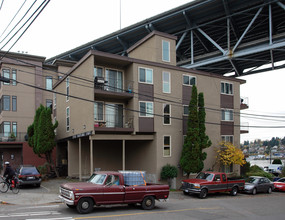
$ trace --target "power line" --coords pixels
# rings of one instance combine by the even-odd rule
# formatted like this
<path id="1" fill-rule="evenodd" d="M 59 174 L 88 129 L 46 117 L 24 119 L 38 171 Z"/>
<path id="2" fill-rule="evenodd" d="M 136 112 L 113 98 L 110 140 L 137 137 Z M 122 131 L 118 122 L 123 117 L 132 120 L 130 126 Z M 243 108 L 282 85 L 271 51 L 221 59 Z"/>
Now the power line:
<path id="1" fill-rule="evenodd" d="M 45 0 L 37 9 L 30 17 L 22 26 L 11 38 L 10 39 L 1 49 L 2 50 L 7 44 L 8 43 L 9 43 L 12 38 L 18 33 L 21 28 L 22 30 L 22 27 L 24 27 L 29 20 L 33 17 L 38 10 L 42 7 L 42 8 L 31 22 L 22 33 L 13 44 L 0 59 L 1 61 L 6 55 L 13 47 L 19 40 L 29 28 L 37 18 L 42 12 L 48 4 L 51 1 L 49 0 Z M 45 1 L 46 3 L 44 6 Z"/>
<path id="2" fill-rule="evenodd" d="M 161 100 L 156 102 L 163 103 L 168 102 L 165 104 L 170 103 L 174 103 L 176 106 L 183 107 L 183 103 L 167 99 L 155 97 L 156 96 L 151 96 L 146 94 L 142 94 L 134 91 L 132 91 L 132 93 L 143 96 L 156 99 L 157 100 Z M 265 115 L 260 115 L 247 113 L 237 112 L 232 112 L 235 114 L 241 116 L 246 115 L 258 117 L 264 117 L 281 118 L 285 118 L 285 116 L 281 116 Z M 85 81 L 85 82 L 92 83 L 92 85 L 94 85 L 94 81 L 93 81 L 83 78 L 76 76 L 69 75 L 69 77 Z M 216 112 L 221 113 L 221 109 L 217 109 L 213 108 L 205 107 L 206 110 L 208 110 Z M 84 84 L 84 85 L 72 82 L 69 83 L 90 88 L 94 88 L 94 86 L 88 86 Z M 37 66 L 43 68 L 41 69 L 46 69 L 44 67 L 36 65 L 23 61 L 22 61 L 23 63 L 30 64 L 34 66 Z M 109 86 L 110 88 L 115 89 L 119 89 L 121 88 Z M 66 76 L 68 75 L 65 73 L 58 72 L 56 73 L 60 73 Z M 31 73 L 31 74 L 38 75 L 40 74 Z M 27 72 L 27 73 L 29 72 L 20 70 L 18 71 Z M 49 70 L 51 70 L 50 68 L 46 68 Z M 15 59 L 18 61 L 21 61 L 17 59 Z M 57 72 L 53 70 L 52 70 L 53 72 Z M 123 91 L 126 91 L 122 89 L 120 89 Z M 174 98 L 176 97 L 171 97 Z M 41 74 L 40 76 L 42 76 Z M 266 120 L 268 120 L 267 118 Z"/>
<path id="3" fill-rule="evenodd" d="M 1 38 L 10 25 L 18 14 L 22 8 L 25 4 L 27 0 L 25 0 L 23 4 L 21 6 L 16 13 L 7 26 L 0 36 L 0 38 Z M 4 41 L 2 40 L 0 43 L 1 43 Z M 12 29 L 13 30 L 17 25 Z"/>
<path id="4" fill-rule="evenodd" d="M 16 80 L 17 83 L 30 87 L 53 93 L 56 94 L 64 96 L 66 96 L 66 94 L 60 92 L 52 91 L 54 90 L 49 90 L 36 86 L 21 82 L 20 82 Z M 285 126 L 248 126 L 245 127 L 251 128 L 285 128 Z M 68 96 L 68 97 L 84 101 L 95 103 L 96 101 L 80 97 L 71 95 Z M 205 124 L 215 125 L 219 126 L 224 125 L 222 126 L 227 126 L 227 125 L 220 123 L 212 122 L 205 122 Z M 139 113 L 145 113 L 138 110 L 127 108 L 123 108 L 124 110 Z M 161 117 L 163 118 L 164 116 L 165 115 L 154 113 L 148 113 L 151 115 Z M 183 118 L 175 117 L 172 116 L 171 119 L 183 121 L 184 120 Z M 240 127 L 244 127 L 246 126 L 240 125 L 239 125 L 233 124 L 235 125 L 228 125 L 229 126 Z M 115 108 L 116 107 L 110 104 L 106 104 L 104 101 L 104 105 L 106 106 L 110 106 Z"/>

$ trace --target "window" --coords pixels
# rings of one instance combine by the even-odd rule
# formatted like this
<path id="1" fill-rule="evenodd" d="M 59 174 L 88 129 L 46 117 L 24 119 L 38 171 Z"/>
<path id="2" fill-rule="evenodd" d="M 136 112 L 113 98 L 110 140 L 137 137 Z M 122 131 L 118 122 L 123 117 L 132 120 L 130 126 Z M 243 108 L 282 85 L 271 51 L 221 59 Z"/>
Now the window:
<path id="1" fill-rule="evenodd" d="M 110 104 L 110 103 L 105 105 L 105 115 L 106 127 L 123 127 L 123 105 L 121 104 Z"/>
<path id="2" fill-rule="evenodd" d="M 192 85 L 196 85 L 196 77 L 191 76 L 187 75 L 183 75 L 183 85 L 192 86 Z"/>
<path id="3" fill-rule="evenodd" d="M 17 122 L 12 122 L 12 132 L 13 132 L 16 137 L 17 135 Z"/>
<path id="4" fill-rule="evenodd" d="M 139 111 L 141 112 L 138 114 L 142 117 L 153 117 L 153 102 L 140 102 L 139 105 Z"/>
<path id="5" fill-rule="evenodd" d="M 170 42 L 162 40 L 162 60 L 166 62 L 170 62 Z"/>
<path id="6" fill-rule="evenodd" d="M 67 77 L 66 80 L 66 101 L 69 101 L 69 83 L 70 85 L 69 81 L 69 77 Z"/>
<path id="7" fill-rule="evenodd" d="M 52 77 L 51 76 L 47 76 L 46 79 L 46 90 L 52 90 Z"/>
<path id="8" fill-rule="evenodd" d="M 221 110 L 222 116 L 222 121 L 233 121 L 233 110 L 223 109 Z"/>
<path id="9" fill-rule="evenodd" d="M 139 67 L 139 82 L 151 84 L 153 83 L 153 71 L 154 70 L 150 69 Z"/>
<path id="10" fill-rule="evenodd" d="M 106 79 L 107 83 L 106 84 L 106 88 L 108 91 L 121 92 L 123 91 L 123 75 L 121 71 L 114 70 L 108 69 L 106 69 Z"/>
<path id="11" fill-rule="evenodd" d="M 170 157 L 171 155 L 171 137 L 169 136 L 164 136 L 163 139 L 164 137 L 163 146 L 163 156 L 166 157 Z"/>
<path id="12" fill-rule="evenodd" d="M 12 96 L 12 111 L 17 111 L 17 96 Z"/>
<path id="13" fill-rule="evenodd" d="M 171 92 L 170 81 L 170 73 L 168 72 L 163 72 L 163 93 L 169 93 Z"/>
<path id="14" fill-rule="evenodd" d="M 103 121 L 103 102 L 95 102 L 94 105 L 94 120 L 97 121 Z"/>
<path id="15" fill-rule="evenodd" d="M 99 67 L 94 67 L 94 80 L 96 76 L 101 77 L 103 77 L 103 68 Z"/>
<path id="16" fill-rule="evenodd" d="M 222 136 L 222 141 L 224 142 L 228 142 L 233 144 L 233 136 L 229 135 L 231 136 L 225 135 L 227 136 Z"/>
<path id="17" fill-rule="evenodd" d="M 188 115 L 189 113 L 189 106 L 187 105 L 183 105 L 183 115 Z"/>
<path id="18" fill-rule="evenodd" d="M 48 107 L 52 108 L 52 105 L 53 101 L 49 99 L 46 99 L 46 107 Z"/>
<path id="19" fill-rule="evenodd" d="M 221 171 L 222 169 L 222 172 L 229 173 L 233 172 L 233 164 L 229 165 L 222 165 L 221 169 L 222 167 Z"/>
<path id="20" fill-rule="evenodd" d="M 53 93 L 53 108 L 56 109 L 56 93 Z"/>
<path id="21" fill-rule="evenodd" d="M 221 93 L 224 94 L 233 94 L 233 84 L 229 83 L 224 83 L 223 81 L 221 84 Z"/>
<path id="22" fill-rule="evenodd" d="M 171 113 L 170 106 L 169 104 L 163 104 L 163 114 L 164 118 L 163 116 L 164 119 L 163 124 L 166 125 L 170 125 L 171 123 L 171 117 L 170 119 L 171 115 L 170 117 Z"/>
<path id="23" fill-rule="evenodd" d="M 11 123 L 9 122 L 4 122 L 4 136 L 7 137 L 10 135 L 11 129 Z"/>
<path id="24" fill-rule="evenodd" d="M 3 69 L 3 77 L 9 79 L 10 79 L 10 70 L 8 69 Z M 2 83 L 5 85 L 9 85 L 9 83 L 5 82 Z"/>
<path id="25" fill-rule="evenodd" d="M 17 70 L 12 70 L 12 84 L 14 87 L 17 83 L 16 81 L 17 79 Z"/>
<path id="26" fill-rule="evenodd" d="M 70 109 L 68 106 L 66 109 L 66 131 L 69 132 L 70 128 Z"/>
<path id="27" fill-rule="evenodd" d="M 4 111 L 10 111 L 10 96 L 4 95 L 3 96 L 2 102 L 3 100 L 2 106 Z"/>

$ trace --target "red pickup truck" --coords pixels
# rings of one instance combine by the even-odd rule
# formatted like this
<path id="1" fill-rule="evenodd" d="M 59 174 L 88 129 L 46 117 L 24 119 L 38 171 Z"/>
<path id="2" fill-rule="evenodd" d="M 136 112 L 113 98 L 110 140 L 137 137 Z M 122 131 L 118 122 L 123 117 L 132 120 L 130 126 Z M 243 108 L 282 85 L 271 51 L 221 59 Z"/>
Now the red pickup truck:
<path id="1" fill-rule="evenodd" d="M 155 200 L 161 200 L 165 201 L 169 195 L 169 186 L 157 184 L 145 183 L 143 178 L 143 185 L 126 185 L 127 181 L 129 184 L 131 176 L 128 176 L 128 181 L 126 178 L 121 172 L 109 172 L 99 171 L 101 172 L 96 172 L 91 176 L 87 182 L 65 183 L 60 186 L 60 193 L 59 198 L 70 208 L 76 208 L 79 213 L 83 214 L 90 213 L 93 209 L 95 205 L 124 204 L 133 204 L 140 203 L 143 209 L 149 210 L 154 208 L 155 204 Z"/>
<path id="2" fill-rule="evenodd" d="M 238 191 L 243 190 L 245 184 L 245 180 L 241 179 L 235 179 L 231 180 L 229 177 L 228 179 L 226 173 L 214 172 L 200 172 L 196 177 L 195 179 L 187 179 L 182 181 L 182 185 L 181 189 L 183 190 L 184 194 L 191 194 L 189 193 L 199 194 L 200 199 L 201 198 L 206 198 L 206 197 L 208 193 L 225 192 L 230 192 L 230 194 L 234 196 L 237 195 Z"/>

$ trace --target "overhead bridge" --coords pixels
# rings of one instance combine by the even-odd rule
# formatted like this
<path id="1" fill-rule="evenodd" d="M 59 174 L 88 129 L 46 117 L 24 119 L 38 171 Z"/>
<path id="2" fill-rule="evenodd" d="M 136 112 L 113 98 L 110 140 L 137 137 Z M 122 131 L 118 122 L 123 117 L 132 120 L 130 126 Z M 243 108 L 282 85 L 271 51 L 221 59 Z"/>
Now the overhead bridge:
<path id="1" fill-rule="evenodd" d="M 55 59 L 78 60 L 83 56 L 91 49 L 127 56 L 127 49 L 151 32 L 155 30 L 175 35 L 178 39 L 176 48 L 177 60 L 177 65 L 182 67 L 200 70 L 228 76 L 236 77 L 278 69 L 285 68 L 285 0 L 196 0 L 140 22 L 98 39 L 51 58 L 46 62 L 51 63 Z"/>

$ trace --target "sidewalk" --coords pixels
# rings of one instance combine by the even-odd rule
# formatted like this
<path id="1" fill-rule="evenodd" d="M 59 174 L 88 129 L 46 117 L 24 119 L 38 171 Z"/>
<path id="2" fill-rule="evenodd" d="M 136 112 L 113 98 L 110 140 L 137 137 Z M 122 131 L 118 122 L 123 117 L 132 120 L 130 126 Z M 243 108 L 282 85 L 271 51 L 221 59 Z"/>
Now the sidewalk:
<path id="1" fill-rule="evenodd" d="M 25 204 L 36 205 L 54 203 L 58 203 L 62 201 L 58 198 L 59 192 L 59 188 L 60 184 L 72 181 L 76 181 L 77 180 L 73 180 L 61 178 L 54 178 L 56 179 L 52 179 L 43 181 L 40 188 L 34 187 L 27 187 L 21 188 L 19 193 L 18 194 L 14 194 L 11 190 L 9 190 L 5 193 L 0 193 L 0 204 L 7 204 L 20 205 Z"/>

